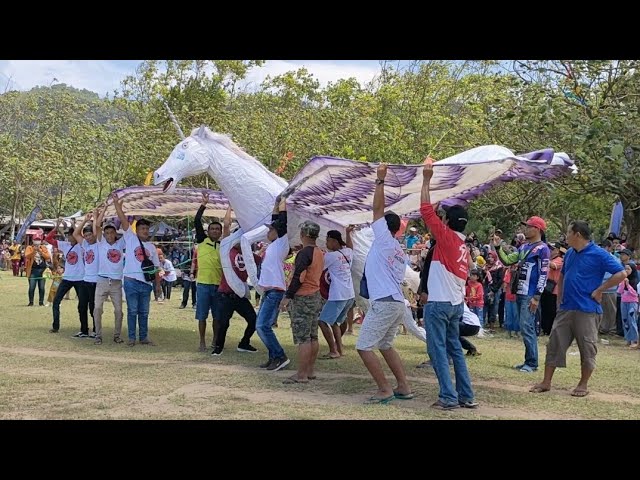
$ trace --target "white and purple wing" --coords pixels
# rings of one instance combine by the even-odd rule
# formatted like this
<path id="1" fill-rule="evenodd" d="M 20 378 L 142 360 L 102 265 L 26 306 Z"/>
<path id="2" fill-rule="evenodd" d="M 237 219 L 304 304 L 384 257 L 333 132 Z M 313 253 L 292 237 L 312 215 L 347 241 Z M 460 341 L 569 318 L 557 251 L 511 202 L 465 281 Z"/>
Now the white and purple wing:
<path id="1" fill-rule="evenodd" d="M 294 224 L 303 219 L 312 219 L 327 229 L 344 227 L 350 224 L 369 224 L 372 219 L 372 207 L 377 165 L 332 157 L 313 157 L 291 181 L 290 187 L 293 191 L 288 200 L 289 210 Z M 497 185 L 516 180 L 541 182 L 575 171 L 575 166 L 565 153 L 555 154 L 551 148 L 517 156 L 507 148 L 495 145 L 488 145 L 475 148 L 434 163 L 434 174 L 431 184 L 431 198 L 434 203 L 442 201 L 446 204 L 466 204 Z M 389 165 L 385 184 L 386 208 L 402 216 L 419 216 L 420 194 L 422 183 L 422 165 Z"/>
<path id="2" fill-rule="evenodd" d="M 160 216 L 169 217 L 194 216 L 199 208 L 202 200 L 202 192 L 209 193 L 209 201 L 204 216 L 223 218 L 229 205 L 227 198 L 222 192 L 196 188 L 177 188 L 173 193 L 163 193 L 162 186 L 134 186 L 114 191 L 119 198 L 124 198 L 124 212 L 130 216 Z M 115 217 L 116 213 L 112 200 L 108 198 L 105 218 Z"/>

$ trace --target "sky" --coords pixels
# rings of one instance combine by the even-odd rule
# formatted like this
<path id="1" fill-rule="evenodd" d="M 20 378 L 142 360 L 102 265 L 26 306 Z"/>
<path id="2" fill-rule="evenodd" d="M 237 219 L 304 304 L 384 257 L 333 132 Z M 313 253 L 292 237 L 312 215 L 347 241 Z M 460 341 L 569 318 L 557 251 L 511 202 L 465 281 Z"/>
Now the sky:
<path id="1" fill-rule="evenodd" d="M 132 74 L 141 61 L 130 60 L 0 60 L 0 94 L 8 90 L 28 90 L 36 86 L 47 86 L 53 83 L 64 83 L 79 89 L 86 89 L 104 96 L 118 88 L 121 80 L 128 75 Z M 269 60 L 262 67 L 251 69 L 245 81 L 249 84 L 260 84 L 267 75 L 275 76 L 305 66 L 323 86 L 338 79 L 354 77 L 362 83 L 369 81 L 380 71 L 380 63 L 376 60 Z"/>

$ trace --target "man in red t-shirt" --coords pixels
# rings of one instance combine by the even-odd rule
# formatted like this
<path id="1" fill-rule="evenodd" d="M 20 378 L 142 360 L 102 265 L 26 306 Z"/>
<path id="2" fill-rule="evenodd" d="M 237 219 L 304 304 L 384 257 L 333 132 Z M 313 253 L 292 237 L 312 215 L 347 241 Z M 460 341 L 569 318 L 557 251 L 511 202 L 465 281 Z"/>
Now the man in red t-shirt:
<path id="1" fill-rule="evenodd" d="M 256 313 L 249 299 L 249 292 L 248 285 L 246 289 L 247 296 L 241 298 L 232 290 L 227 281 L 224 271 L 218 290 L 218 304 L 215 328 L 215 341 L 212 356 L 221 356 L 224 346 L 227 332 L 230 320 L 235 311 L 247 321 L 247 325 L 243 337 L 239 343 L 237 350 L 241 352 L 255 353 L 258 350 L 250 344 L 250 339 L 256 329 Z M 231 249 L 229 254 L 232 267 L 237 276 L 246 284 L 248 278 L 248 274 L 239 244 L 235 244 Z M 254 254 L 255 263 L 259 265 L 262 259 L 258 256 Z"/>
<path id="2" fill-rule="evenodd" d="M 459 324 L 464 312 L 465 286 L 469 271 L 470 259 L 463 232 L 468 222 L 468 215 L 465 209 L 459 206 L 453 206 L 446 209 L 443 221 L 439 218 L 431 203 L 430 192 L 430 182 L 434 172 L 431 158 L 427 158 L 424 164 L 420 211 L 425 224 L 437 239 L 428 278 L 428 299 L 424 312 L 425 329 L 427 334 L 427 351 L 440 386 L 439 399 L 431 406 L 441 410 L 449 410 L 461 407 L 470 408 L 477 408 L 471 383 L 460 341 Z M 452 359 L 455 373 L 456 384 L 454 389 L 449 370 L 448 357 Z"/>

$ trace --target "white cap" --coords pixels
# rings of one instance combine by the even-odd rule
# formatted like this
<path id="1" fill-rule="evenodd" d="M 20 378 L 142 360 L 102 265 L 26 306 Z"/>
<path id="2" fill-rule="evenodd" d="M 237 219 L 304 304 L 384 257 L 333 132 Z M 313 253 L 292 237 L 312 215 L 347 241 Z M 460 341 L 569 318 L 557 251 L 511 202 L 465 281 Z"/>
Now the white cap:
<path id="1" fill-rule="evenodd" d="M 417 232 L 417 228 L 416 227 L 412 227 L 408 230 L 412 232 Z"/>

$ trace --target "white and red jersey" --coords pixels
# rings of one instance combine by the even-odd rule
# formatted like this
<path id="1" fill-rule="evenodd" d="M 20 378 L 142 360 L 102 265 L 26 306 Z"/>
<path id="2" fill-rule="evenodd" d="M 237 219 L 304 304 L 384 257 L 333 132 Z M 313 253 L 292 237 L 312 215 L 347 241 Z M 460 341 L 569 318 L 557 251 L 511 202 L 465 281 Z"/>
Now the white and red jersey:
<path id="1" fill-rule="evenodd" d="M 465 293 L 465 285 L 469 272 L 470 256 L 465 243 L 465 235 L 454 231 L 444 224 L 437 215 L 431 204 L 422 204 L 420 211 L 425 224 L 436 238 L 433 258 L 429 272 L 428 283 L 429 301 L 440 302 L 449 302 L 453 305 L 464 303 Z"/>

